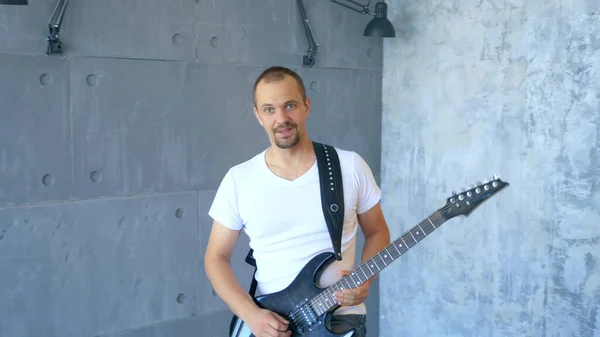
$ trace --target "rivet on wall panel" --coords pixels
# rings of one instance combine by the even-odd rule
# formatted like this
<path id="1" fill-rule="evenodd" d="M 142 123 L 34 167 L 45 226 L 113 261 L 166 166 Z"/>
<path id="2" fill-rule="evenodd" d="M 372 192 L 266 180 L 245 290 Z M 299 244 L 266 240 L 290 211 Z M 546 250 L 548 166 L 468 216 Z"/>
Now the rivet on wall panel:
<path id="1" fill-rule="evenodd" d="M 318 87 L 318 85 L 316 81 L 311 81 L 310 85 L 310 89 L 314 92 L 316 92 Z"/>
<path id="2" fill-rule="evenodd" d="M 91 180 L 96 183 L 100 181 L 101 177 L 101 174 L 97 171 L 93 171 L 92 173 L 91 171 L 90 178 Z"/>
<path id="3" fill-rule="evenodd" d="M 46 74 L 42 74 L 40 77 L 40 83 L 45 86 L 46 85 L 50 84 L 52 82 L 52 78 L 48 75 Z"/>
<path id="4" fill-rule="evenodd" d="M 98 81 L 98 79 L 96 75 L 95 75 L 92 74 L 87 76 L 86 81 L 89 86 L 93 86 L 97 85 Z"/>
<path id="5" fill-rule="evenodd" d="M 182 39 L 181 35 L 178 33 L 177 33 L 173 35 L 172 39 L 172 43 L 177 46 L 181 45 Z"/>
<path id="6" fill-rule="evenodd" d="M 219 42 L 217 37 L 212 37 L 210 41 L 210 43 L 214 48 L 218 47 Z"/>
<path id="7" fill-rule="evenodd" d="M 54 177 L 50 174 L 45 174 L 42 178 L 42 180 L 43 184 L 47 186 L 52 185 L 54 181 Z"/>
<path id="8" fill-rule="evenodd" d="M 183 209 L 179 208 L 178 208 L 175 213 L 175 214 L 177 218 L 182 218 L 184 214 L 184 213 Z"/>
<path id="9" fill-rule="evenodd" d="M 185 295 L 183 293 L 179 293 L 181 294 L 178 294 L 177 298 L 177 302 L 181 304 L 181 302 L 182 304 L 185 298 Z"/>

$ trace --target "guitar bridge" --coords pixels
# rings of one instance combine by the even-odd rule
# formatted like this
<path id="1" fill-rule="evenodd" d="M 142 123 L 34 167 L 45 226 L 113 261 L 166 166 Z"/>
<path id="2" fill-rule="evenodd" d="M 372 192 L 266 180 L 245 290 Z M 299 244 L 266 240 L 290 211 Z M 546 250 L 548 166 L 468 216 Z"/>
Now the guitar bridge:
<path id="1" fill-rule="evenodd" d="M 296 310 L 291 311 L 289 314 L 289 318 L 292 322 L 292 329 L 299 333 L 303 333 L 304 329 L 311 331 L 320 323 L 319 318 L 313 308 L 310 304 L 307 298 L 300 303 L 296 305 Z"/>

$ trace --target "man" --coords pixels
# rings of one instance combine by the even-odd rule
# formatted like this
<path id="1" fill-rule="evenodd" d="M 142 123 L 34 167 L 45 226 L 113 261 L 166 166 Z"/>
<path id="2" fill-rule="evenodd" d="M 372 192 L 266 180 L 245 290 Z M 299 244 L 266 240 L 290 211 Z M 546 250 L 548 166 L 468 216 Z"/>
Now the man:
<path id="1" fill-rule="evenodd" d="M 321 205 L 319 176 L 315 153 L 305 125 L 310 113 L 310 100 L 306 95 L 303 80 L 294 72 L 284 67 L 273 67 L 263 71 L 254 84 L 254 114 L 270 139 L 271 146 L 249 160 L 231 168 L 223 178 L 209 212 L 214 221 L 205 256 L 205 270 L 216 292 L 239 318 L 243 320 L 257 337 L 269 336 L 276 337 L 291 336 L 287 320 L 273 312 L 258 307 L 236 278 L 230 264 L 230 258 L 240 230 L 244 229 L 250 240 L 257 266 L 257 295 L 272 293 L 286 288 L 310 259 L 321 252 L 332 251 L 332 245 Z M 322 275 L 319 286 L 324 287 L 332 284 L 355 267 L 356 232 L 359 224 L 366 238 L 361 261 L 366 261 L 390 243 L 389 231 L 380 207 L 381 193 L 367 164 L 357 153 L 337 149 L 343 180 L 345 214 L 342 241 L 342 260 L 333 262 Z M 341 307 L 335 311 L 332 320 L 326 324 L 333 332 L 344 332 L 356 326 L 363 332 L 354 337 L 365 336 L 366 310 L 364 303 L 372 280 L 359 287 L 335 293 L 336 299 Z"/>

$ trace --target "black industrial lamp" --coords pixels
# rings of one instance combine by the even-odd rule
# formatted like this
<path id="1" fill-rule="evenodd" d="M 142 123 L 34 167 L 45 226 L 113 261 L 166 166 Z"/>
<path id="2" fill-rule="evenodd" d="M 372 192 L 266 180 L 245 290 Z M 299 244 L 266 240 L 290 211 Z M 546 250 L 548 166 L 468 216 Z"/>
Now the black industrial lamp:
<path id="1" fill-rule="evenodd" d="M 392 24 L 387 18 L 387 4 L 382 0 L 376 3 L 375 8 L 375 13 L 369 12 L 370 2 L 366 5 L 361 4 L 353 0 L 346 0 L 348 2 L 360 7 L 360 9 L 355 8 L 343 3 L 338 0 L 330 0 L 333 2 L 340 5 L 362 14 L 376 16 L 367 25 L 364 31 L 364 36 L 373 37 L 395 37 L 395 30 Z M 319 46 L 314 37 L 309 21 L 307 17 L 303 0 L 296 0 L 302 19 L 308 41 L 309 48 L 305 56 L 303 54 L 303 66 L 312 67 L 315 63 L 315 56 L 318 55 L 317 50 Z"/>
<path id="2" fill-rule="evenodd" d="M 28 0 L 0 0 L 0 5 L 28 5 Z"/>
<path id="3" fill-rule="evenodd" d="M 376 3 L 375 8 L 375 13 L 369 11 L 370 2 L 366 5 L 361 4 L 353 0 L 345 0 L 348 2 L 361 8 L 359 9 L 355 8 L 343 3 L 338 0 L 331 0 L 332 2 L 345 7 L 362 14 L 375 16 L 367 25 L 364 31 L 364 36 L 375 37 L 395 37 L 395 30 L 391 22 L 387 18 L 387 4 L 382 0 Z"/>
<path id="4" fill-rule="evenodd" d="M 375 17 L 369 22 L 364 31 L 364 36 L 383 37 L 395 37 L 395 30 L 391 22 L 387 18 L 387 5 L 384 1 L 379 1 L 375 6 Z"/>

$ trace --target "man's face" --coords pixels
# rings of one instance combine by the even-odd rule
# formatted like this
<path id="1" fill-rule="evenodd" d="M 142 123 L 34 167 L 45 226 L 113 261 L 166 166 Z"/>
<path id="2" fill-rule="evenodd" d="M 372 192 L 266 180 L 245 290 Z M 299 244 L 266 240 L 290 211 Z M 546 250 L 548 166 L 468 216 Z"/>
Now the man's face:
<path id="1" fill-rule="evenodd" d="M 283 80 L 269 83 L 261 81 L 256 89 L 256 105 L 254 112 L 259 122 L 265 129 L 272 143 L 280 148 L 290 148 L 295 146 L 301 138 L 306 136 L 305 123 L 310 111 L 310 100 L 307 98 L 306 102 L 303 102 L 301 93 L 296 82 L 292 77 L 287 76 Z"/>

